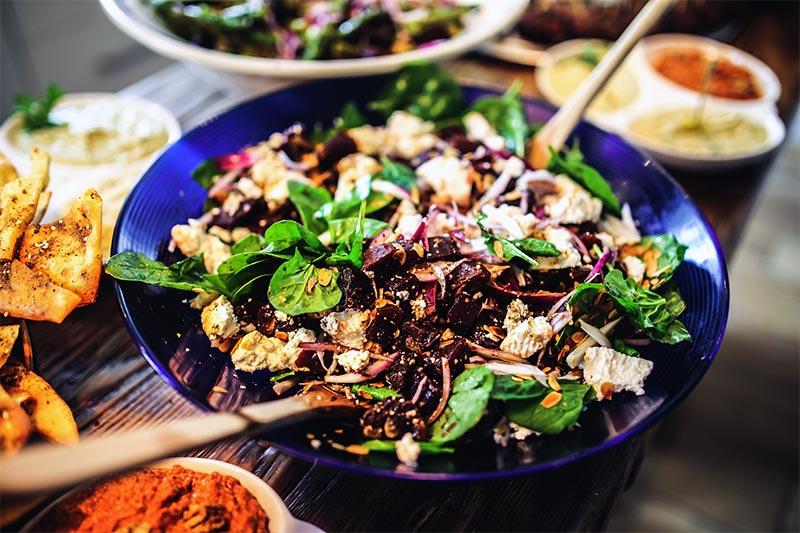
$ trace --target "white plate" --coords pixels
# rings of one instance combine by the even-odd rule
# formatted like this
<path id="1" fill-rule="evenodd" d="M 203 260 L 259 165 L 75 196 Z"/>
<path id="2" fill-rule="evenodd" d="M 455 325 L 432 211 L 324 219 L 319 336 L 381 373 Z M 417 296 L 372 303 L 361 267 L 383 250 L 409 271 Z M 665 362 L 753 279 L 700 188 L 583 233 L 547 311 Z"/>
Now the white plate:
<path id="1" fill-rule="evenodd" d="M 251 57 L 208 49 L 183 40 L 172 34 L 160 24 L 152 10 L 140 0 L 99 0 L 106 14 L 118 28 L 134 39 L 156 52 L 174 59 L 202 64 L 211 68 L 243 74 L 282 78 L 317 78 L 340 77 L 386 73 L 395 71 L 408 62 L 423 60 L 433 61 L 446 59 L 466 52 L 477 47 L 511 27 L 523 13 L 528 4 L 527 0 L 482 0 L 478 2 L 478 9 L 467 16 L 465 28 L 455 37 L 425 48 L 402 53 L 366 58 L 331 60 L 297 60 Z"/>
<path id="2" fill-rule="evenodd" d="M 771 69 L 758 59 L 738 49 L 707 38 L 680 34 L 664 34 L 646 37 L 630 54 L 623 67 L 631 72 L 637 84 L 637 94 L 627 105 L 612 112 L 589 111 L 586 118 L 603 128 L 618 133 L 631 142 L 648 151 L 658 160 L 673 168 L 702 172 L 716 172 L 749 164 L 765 157 L 781 143 L 785 136 L 785 128 L 778 116 L 775 102 L 780 94 L 780 84 L 777 77 Z M 649 54 L 661 48 L 675 46 L 712 46 L 717 48 L 723 56 L 751 70 L 759 81 L 763 90 L 763 97 L 752 100 L 737 100 L 726 98 L 708 97 L 706 108 L 711 111 L 728 111 L 742 114 L 748 119 L 763 126 L 767 132 L 767 140 L 765 144 L 747 152 L 723 155 L 701 155 L 684 153 L 643 138 L 634 133 L 629 126 L 632 121 L 644 115 L 668 108 L 695 108 L 698 104 L 700 95 L 665 78 L 652 68 L 648 60 Z M 549 81 L 550 67 L 561 59 L 579 53 L 590 39 L 577 39 L 560 43 L 548 49 L 540 67 L 535 71 L 536 86 L 546 99 L 555 105 L 561 105 L 565 98 L 554 91 Z"/>
<path id="3" fill-rule="evenodd" d="M 88 188 L 95 188 L 100 194 L 103 200 L 103 230 L 104 256 L 108 254 L 115 220 L 125 198 L 132 187 L 144 171 L 159 154 L 181 136 L 181 129 L 176 119 L 169 111 L 154 103 L 143 99 L 111 93 L 72 93 L 64 96 L 56 106 L 68 103 L 113 99 L 121 102 L 126 106 L 135 106 L 151 117 L 162 123 L 168 135 L 167 143 L 160 149 L 140 159 L 130 161 L 88 165 L 71 164 L 51 162 L 49 189 L 52 195 L 44 221 L 54 220 L 65 215 L 76 198 Z M 27 174 L 30 170 L 30 158 L 28 153 L 11 142 L 10 135 L 21 118 L 12 115 L 0 127 L 0 152 L 4 153 L 20 174 Z"/>
<path id="4" fill-rule="evenodd" d="M 161 460 L 148 466 L 150 467 L 167 468 L 177 465 L 197 472 L 206 473 L 216 472 L 236 478 L 258 501 L 268 517 L 270 533 L 322 533 L 322 530 L 311 524 L 296 519 L 292 516 L 279 496 L 267 483 L 252 473 L 237 466 L 225 462 L 202 458 L 182 457 Z M 33 532 L 38 522 L 57 505 L 79 491 L 95 482 L 89 482 L 72 489 L 50 504 L 33 518 L 21 531 L 26 532 Z"/>

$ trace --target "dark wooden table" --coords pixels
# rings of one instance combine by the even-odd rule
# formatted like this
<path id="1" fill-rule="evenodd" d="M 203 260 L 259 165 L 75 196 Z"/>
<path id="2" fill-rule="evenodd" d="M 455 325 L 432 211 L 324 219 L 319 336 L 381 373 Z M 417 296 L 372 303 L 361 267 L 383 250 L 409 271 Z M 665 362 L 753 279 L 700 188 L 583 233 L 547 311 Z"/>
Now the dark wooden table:
<path id="1" fill-rule="evenodd" d="M 556 471 L 540 475 L 483 483 L 444 484 L 397 481 L 352 475 L 295 459 L 250 439 L 232 439 L 194 451 L 193 455 L 223 460 L 245 467 L 263 478 L 284 498 L 293 515 L 327 530 L 582 530 L 603 528 L 622 491 L 631 484 L 644 451 L 642 437 L 627 441 L 614 448 Z M 98 303 L 77 311 L 63 325 L 35 324 L 31 327 L 39 369 L 72 406 L 83 436 L 136 428 L 200 414 L 198 410 L 159 379 L 134 347 L 123 324 L 110 283 L 105 279 Z M 789 123 L 798 101 L 797 3 L 788 2 L 762 9 L 733 42 L 766 61 L 780 77 L 784 90 L 778 105 L 782 118 Z M 728 175 L 709 177 L 682 174 L 677 176 L 712 222 L 730 258 L 764 178 L 770 167 L 770 161 Z M 453 72 L 465 80 L 505 86 L 518 77 L 525 81 L 526 94 L 537 95 L 530 69 L 499 63 L 478 55 L 450 63 Z M 137 83 L 137 93 L 153 91 L 158 79 Z M 185 99 L 173 97 L 174 104 L 187 106 Z M 209 109 L 199 96 L 193 105 Z M 195 120 L 181 120 L 190 126 Z"/>

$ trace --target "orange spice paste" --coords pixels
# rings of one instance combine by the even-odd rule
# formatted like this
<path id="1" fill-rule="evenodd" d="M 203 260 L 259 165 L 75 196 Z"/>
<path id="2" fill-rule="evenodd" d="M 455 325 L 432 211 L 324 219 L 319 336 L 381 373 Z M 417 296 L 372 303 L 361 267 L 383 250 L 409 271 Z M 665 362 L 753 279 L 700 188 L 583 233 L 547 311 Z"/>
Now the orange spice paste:
<path id="1" fill-rule="evenodd" d="M 682 86 L 698 92 L 702 91 L 709 60 L 705 53 L 698 49 L 685 47 L 666 49 L 655 53 L 650 57 L 650 62 L 654 69 L 663 76 Z M 753 74 L 747 69 L 732 62 L 724 57 L 720 57 L 715 67 L 708 86 L 708 91 L 710 95 L 726 98 L 745 100 L 760 98 L 762 92 Z"/>
<path id="2" fill-rule="evenodd" d="M 96 484 L 60 503 L 36 525 L 36 530 L 53 531 L 121 533 L 170 532 L 206 533 L 227 531 L 268 533 L 268 519 L 258 500 L 233 477 L 216 473 L 200 473 L 178 466 L 167 468 L 148 468 L 121 475 Z"/>

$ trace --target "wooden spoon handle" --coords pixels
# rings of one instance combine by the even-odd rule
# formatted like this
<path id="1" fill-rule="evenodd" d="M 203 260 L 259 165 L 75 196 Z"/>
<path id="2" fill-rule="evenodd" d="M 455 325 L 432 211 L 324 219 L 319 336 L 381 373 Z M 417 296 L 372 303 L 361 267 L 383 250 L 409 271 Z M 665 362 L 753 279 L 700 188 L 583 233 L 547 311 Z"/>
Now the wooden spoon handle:
<path id="1" fill-rule="evenodd" d="M 168 423 L 161 426 L 87 439 L 73 446 L 40 445 L 32 447 L 16 456 L 0 461 L 0 494 L 37 492 L 56 489 L 92 478 L 117 472 L 175 454 L 231 436 L 255 430 L 264 430 L 278 425 L 317 408 L 298 396 L 250 406 L 234 413 L 217 413 Z"/>
<path id="2" fill-rule="evenodd" d="M 583 115 L 585 110 L 636 44 L 661 18 L 675 2 L 675 0 L 650 0 L 643 8 L 590 74 L 537 134 L 533 139 L 529 159 L 531 166 L 538 169 L 545 168 L 550 158 L 548 145 L 557 151 L 562 148 L 567 138 Z"/>

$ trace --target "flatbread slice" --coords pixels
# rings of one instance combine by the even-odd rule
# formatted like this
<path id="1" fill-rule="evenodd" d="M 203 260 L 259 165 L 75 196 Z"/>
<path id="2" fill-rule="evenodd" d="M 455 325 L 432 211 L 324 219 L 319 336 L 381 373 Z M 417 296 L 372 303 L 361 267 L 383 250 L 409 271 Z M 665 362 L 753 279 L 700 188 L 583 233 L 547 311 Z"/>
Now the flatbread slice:
<path id="1" fill-rule="evenodd" d="M 90 189 L 77 199 L 66 216 L 55 223 L 28 227 L 20 244 L 19 257 L 21 261 L 33 270 L 46 276 L 57 284 L 80 296 L 82 305 L 93 302 L 96 298 L 102 270 L 102 201 L 95 189 Z"/>
<path id="2" fill-rule="evenodd" d="M 57 323 L 62 322 L 81 301 L 81 297 L 74 293 L 57 285 L 45 276 L 32 270 L 18 260 L 0 260 L 0 314 L 24 319 L 50 321 Z"/>
<path id="3" fill-rule="evenodd" d="M 0 369 L 5 365 L 9 358 L 13 347 L 19 334 L 20 327 L 17 323 L 12 325 L 8 325 L 0 326 Z"/>
<path id="4" fill-rule="evenodd" d="M 39 198 L 49 180 L 49 154 L 34 147 L 31 153 L 32 165 L 31 175 L 26 177 L 20 177 L 5 184 L 0 191 L 0 259 L 11 259 L 15 256 L 16 244 L 36 214 Z"/>

